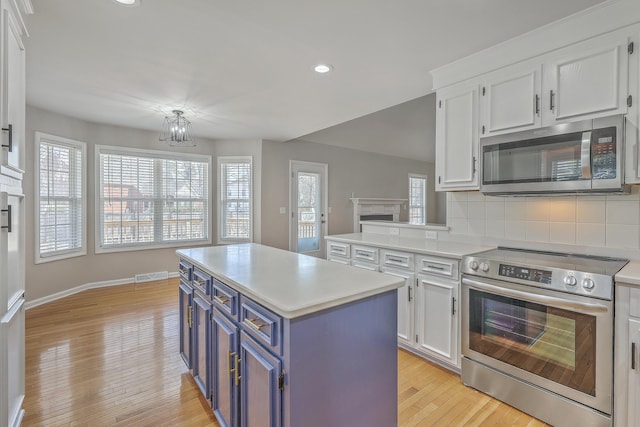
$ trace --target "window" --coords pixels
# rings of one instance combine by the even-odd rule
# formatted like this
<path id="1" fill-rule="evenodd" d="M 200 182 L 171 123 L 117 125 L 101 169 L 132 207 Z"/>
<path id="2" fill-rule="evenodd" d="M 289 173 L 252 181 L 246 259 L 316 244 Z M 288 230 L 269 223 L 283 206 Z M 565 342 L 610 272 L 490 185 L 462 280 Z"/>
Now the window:
<path id="1" fill-rule="evenodd" d="M 220 243 L 233 242 L 248 242 L 252 240 L 252 157 L 218 157 L 218 165 L 220 188 L 218 201 L 219 205 L 219 222 L 218 239 Z"/>
<path id="2" fill-rule="evenodd" d="M 425 175 L 409 174 L 409 223 L 414 224 L 426 224 L 426 183 L 427 179 Z"/>
<path id="3" fill-rule="evenodd" d="M 36 170 L 35 189 L 35 226 L 37 243 L 35 263 L 39 263 L 84 255 L 86 254 L 86 176 L 86 143 L 37 132 L 35 136 L 39 154 L 36 158 L 35 165 Z"/>
<path id="4" fill-rule="evenodd" d="M 208 186 L 210 163 L 210 156 L 183 154 L 102 146 L 96 146 L 97 179 L 97 216 L 96 251 L 147 249 L 151 247 L 171 247 L 199 243 L 210 243 L 210 221 L 208 213 L 210 208 L 210 191 Z"/>

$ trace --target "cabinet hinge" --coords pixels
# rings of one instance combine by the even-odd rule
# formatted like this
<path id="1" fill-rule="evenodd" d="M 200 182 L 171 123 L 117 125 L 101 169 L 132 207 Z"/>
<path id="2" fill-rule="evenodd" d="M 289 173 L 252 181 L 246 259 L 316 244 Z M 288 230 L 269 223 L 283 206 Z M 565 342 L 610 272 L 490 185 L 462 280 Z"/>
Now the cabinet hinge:
<path id="1" fill-rule="evenodd" d="M 213 322 L 213 312 L 210 312 L 209 317 L 211 322 L 212 320 Z"/>
<path id="2" fill-rule="evenodd" d="M 486 92 L 486 89 L 483 85 L 482 90 L 482 96 L 485 96 Z"/>
<path id="3" fill-rule="evenodd" d="M 442 106 L 442 102 L 440 99 L 438 103 L 439 108 L 443 107 Z"/>
<path id="4" fill-rule="evenodd" d="M 634 42 L 630 42 L 628 45 L 628 53 L 629 55 L 633 54 L 634 50 Z"/>
<path id="5" fill-rule="evenodd" d="M 627 105 L 628 107 L 632 107 L 633 103 L 632 99 L 632 95 L 629 95 L 627 98 Z"/>
<path id="6" fill-rule="evenodd" d="M 285 385 L 284 376 L 284 372 L 282 372 L 278 378 L 278 389 L 282 391 L 284 390 Z"/>

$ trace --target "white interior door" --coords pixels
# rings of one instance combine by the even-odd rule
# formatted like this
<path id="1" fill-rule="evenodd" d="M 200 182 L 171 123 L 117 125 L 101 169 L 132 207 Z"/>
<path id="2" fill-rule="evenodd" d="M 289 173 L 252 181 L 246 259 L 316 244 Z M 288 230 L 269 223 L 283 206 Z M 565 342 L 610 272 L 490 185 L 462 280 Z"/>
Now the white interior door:
<path id="1" fill-rule="evenodd" d="M 324 237 L 327 231 L 327 182 L 328 166 L 324 164 L 291 160 L 290 165 L 290 242 L 289 249 L 294 252 L 324 258 L 325 252 L 325 244 Z"/>

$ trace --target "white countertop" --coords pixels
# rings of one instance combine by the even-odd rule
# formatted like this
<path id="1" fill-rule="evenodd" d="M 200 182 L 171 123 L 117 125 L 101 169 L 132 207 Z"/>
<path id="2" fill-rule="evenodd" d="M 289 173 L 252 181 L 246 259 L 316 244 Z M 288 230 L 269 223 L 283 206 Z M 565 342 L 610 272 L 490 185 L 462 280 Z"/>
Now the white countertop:
<path id="1" fill-rule="evenodd" d="M 230 287 L 262 304 L 285 318 L 293 318 L 309 314 L 398 288 L 404 285 L 404 280 L 392 276 L 347 266 L 308 256 L 251 243 L 245 244 L 205 247 L 177 250 L 177 254 L 208 272 Z"/>
<path id="2" fill-rule="evenodd" d="M 350 233 L 352 234 L 330 235 L 325 238 L 329 240 L 358 244 L 369 245 L 390 249 L 432 255 L 442 256 L 460 259 L 465 255 L 486 250 L 493 249 L 495 246 L 488 246 L 473 244 L 418 238 L 412 238 L 390 235 L 371 233 Z"/>
<path id="3" fill-rule="evenodd" d="M 640 286 L 640 261 L 636 261 L 632 260 L 615 275 L 615 279 L 616 283 L 621 283 Z"/>

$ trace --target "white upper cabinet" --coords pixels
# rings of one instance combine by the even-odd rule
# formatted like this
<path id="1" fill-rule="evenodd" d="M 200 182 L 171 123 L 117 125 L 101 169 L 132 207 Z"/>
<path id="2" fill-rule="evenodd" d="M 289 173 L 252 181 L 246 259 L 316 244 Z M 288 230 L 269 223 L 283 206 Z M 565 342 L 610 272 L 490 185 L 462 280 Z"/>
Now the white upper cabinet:
<path id="1" fill-rule="evenodd" d="M 625 114 L 627 110 L 628 80 L 628 36 L 616 32 L 561 49 L 551 54 L 544 63 L 543 92 L 542 100 L 543 104 L 543 126 L 551 125 L 562 122 L 588 119 L 617 114 Z"/>
<path id="2" fill-rule="evenodd" d="M 463 83 L 439 90 L 437 94 L 436 127 L 436 191 L 453 190 L 475 190 L 479 188 L 477 171 L 478 133 L 478 85 L 474 83 Z"/>
<path id="3" fill-rule="evenodd" d="M 2 173 L 9 174 L 20 179 L 24 169 L 25 127 L 25 52 L 22 40 L 23 30 L 23 23 L 17 11 L 13 9 L 13 2 L 2 1 L 0 24 L 0 30 L 2 45 L 0 60 L 0 121 L 2 125 Z"/>
<path id="4" fill-rule="evenodd" d="M 504 68 L 489 75 L 483 81 L 480 98 L 481 108 L 481 136 L 489 136 L 535 128 L 541 125 L 541 65 L 535 64 L 526 66 L 518 65 Z"/>
<path id="5" fill-rule="evenodd" d="M 635 33 L 631 38 L 633 45 L 633 53 L 629 54 L 629 93 L 632 97 L 632 103 L 628 108 L 628 112 L 626 116 L 625 131 L 625 182 L 629 184 L 640 183 L 640 157 L 638 154 L 638 146 L 640 131 L 640 109 L 637 107 L 640 100 L 640 54 L 638 50 L 640 47 L 640 33 Z"/>

